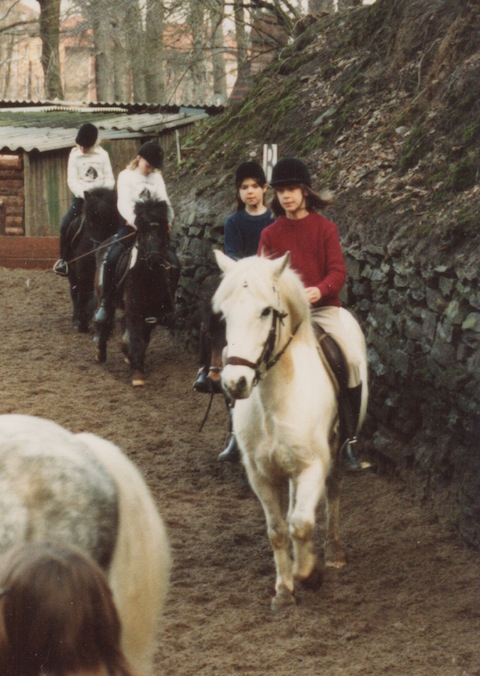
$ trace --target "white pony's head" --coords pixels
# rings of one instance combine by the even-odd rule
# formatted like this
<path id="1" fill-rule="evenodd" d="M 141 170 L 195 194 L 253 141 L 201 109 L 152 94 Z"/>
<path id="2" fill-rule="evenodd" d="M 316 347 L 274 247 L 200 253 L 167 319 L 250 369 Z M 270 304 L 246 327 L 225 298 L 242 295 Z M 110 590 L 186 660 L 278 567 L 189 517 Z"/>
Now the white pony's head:
<path id="1" fill-rule="evenodd" d="M 234 261 L 220 251 L 215 249 L 216 261 L 224 275 L 212 301 L 214 311 L 222 313 L 226 323 L 227 346 L 225 351 L 222 378 L 223 386 L 234 399 L 247 398 L 258 379 L 264 376 L 278 353 L 285 348 L 294 333 L 298 338 L 306 331 L 310 331 L 309 307 L 300 278 L 289 266 L 290 254 L 286 253 L 283 257 L 272 260 L 264 257 L 254 256 Z"/>

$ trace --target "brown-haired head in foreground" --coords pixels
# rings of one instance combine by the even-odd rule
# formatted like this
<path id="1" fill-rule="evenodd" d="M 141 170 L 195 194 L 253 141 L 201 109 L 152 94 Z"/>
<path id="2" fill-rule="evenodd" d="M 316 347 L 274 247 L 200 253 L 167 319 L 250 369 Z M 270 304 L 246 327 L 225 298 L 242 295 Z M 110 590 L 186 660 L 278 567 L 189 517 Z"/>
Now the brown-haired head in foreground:
<path id="1" fill-rule="evenodd" d="M 120 646 L 121 627 L 119 618 L 105 574 L 93 560 L 74 547 L 45 542 L 22 544 L 7 552 L 0 561 L 0 673 L 6 675 L 37 676 L 42 673 L 60 675 L 82 672 L 115 674 L 115 676 L 132 676 Z"/>

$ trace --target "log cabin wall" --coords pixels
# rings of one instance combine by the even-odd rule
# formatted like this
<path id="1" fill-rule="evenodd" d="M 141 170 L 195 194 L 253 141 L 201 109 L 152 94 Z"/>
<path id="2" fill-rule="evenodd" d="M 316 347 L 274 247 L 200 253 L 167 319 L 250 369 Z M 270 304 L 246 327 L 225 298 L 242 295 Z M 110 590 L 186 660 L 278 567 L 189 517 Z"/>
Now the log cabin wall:
<path id="1" fill-rule="evenodd" d="M 23 218 L 24 212 L 24 193 L 23 170 L 23 159 L 21 155 L 13 154 L 0 154 L 0 235 L 24 235 L 24 229 Z"/>

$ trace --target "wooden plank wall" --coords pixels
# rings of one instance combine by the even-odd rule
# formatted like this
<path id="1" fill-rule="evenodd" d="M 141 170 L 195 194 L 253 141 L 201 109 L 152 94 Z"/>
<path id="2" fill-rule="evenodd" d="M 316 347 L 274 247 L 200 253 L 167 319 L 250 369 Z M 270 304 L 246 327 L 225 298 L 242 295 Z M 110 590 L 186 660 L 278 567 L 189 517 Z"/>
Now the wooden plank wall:
<path id="1" fill-rule="evenodd" d="M 0 267 L 30 269 L 51 269 L 59 256 L 59 241 L 58 237 L 32 237 L 0 236 Z"/>

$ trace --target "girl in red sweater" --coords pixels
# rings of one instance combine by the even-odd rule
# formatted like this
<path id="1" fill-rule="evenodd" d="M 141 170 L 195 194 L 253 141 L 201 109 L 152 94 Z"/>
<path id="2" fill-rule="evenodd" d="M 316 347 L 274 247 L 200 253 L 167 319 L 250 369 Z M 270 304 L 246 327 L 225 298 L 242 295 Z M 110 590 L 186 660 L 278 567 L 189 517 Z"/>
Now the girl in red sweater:
<path id="1" fill-rule="evenodd" d="M 307 167 L 301 160 L 294 158 L 283 158 L 273 168 L 271 184 L 276 193 L 271 206 L 277 220 L 262 231 L 257 254 L 276 258 L 290 251 L 290 266 L 300 275 L 305 286 L 305 294 L 311 306 L 312 321 L 316 323 L 336 340 L 345 355 L 348 371 L 348 386 L 344 395 L 340 397 L 340 414 L 344 436 L 342 440 L 346 459 L 350 469 L 360 469 L 361 465 L 354 456 L 351 446 L 355 442 L 360 409 L 362 386 L 359 367 L 360 357 L 351 350 L 345 349 L 348 342 L 344 336 L 344 329 L 339 311 L 341 305 L 339 294 L 346 281 L 346 266 L 341 248 L 337 226 L 316 211 L 325 208 L 332 200 L 312 191 L 311 178 Z"/>

